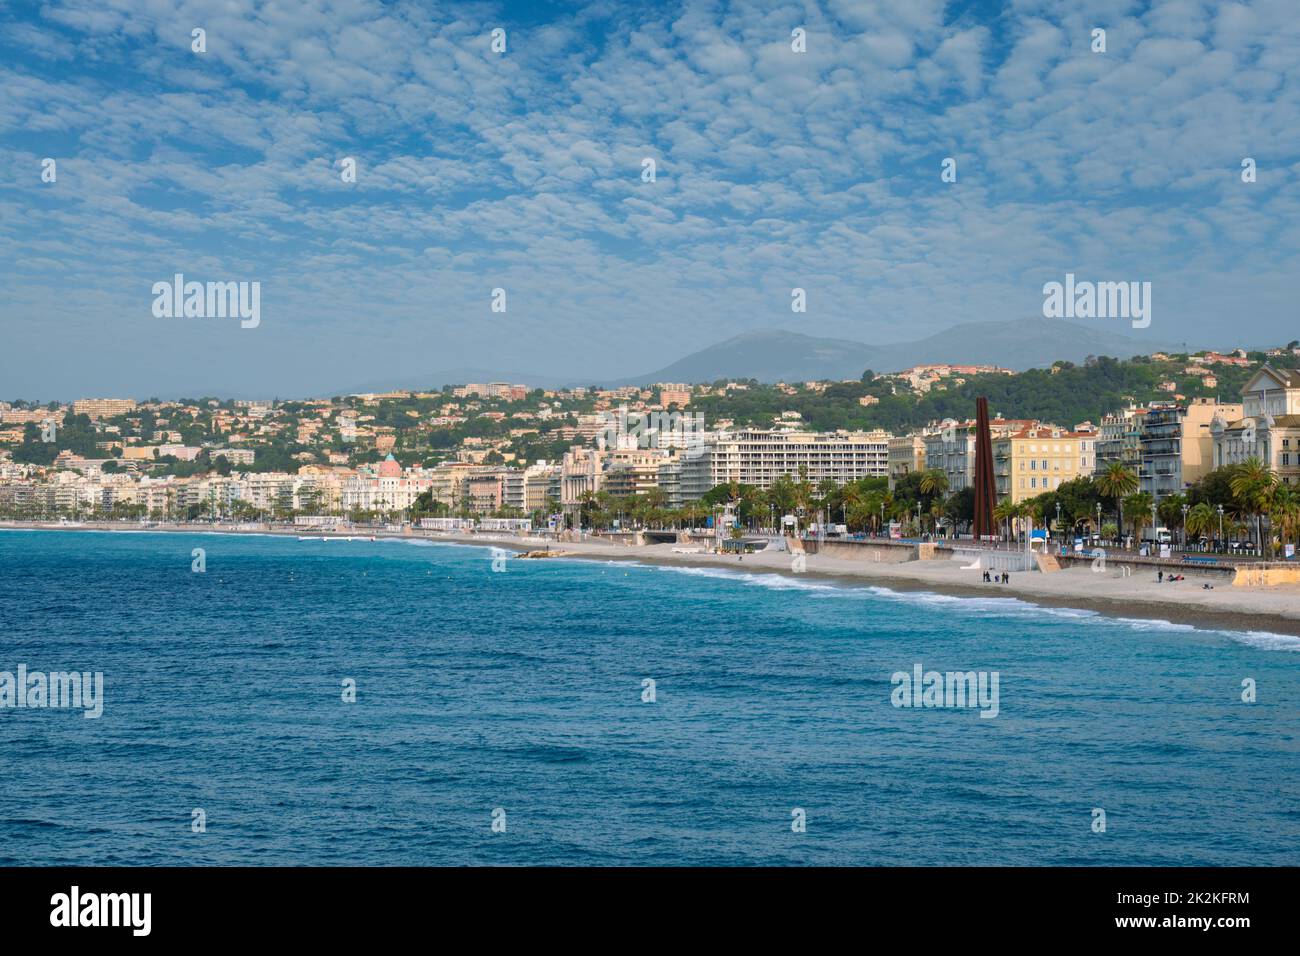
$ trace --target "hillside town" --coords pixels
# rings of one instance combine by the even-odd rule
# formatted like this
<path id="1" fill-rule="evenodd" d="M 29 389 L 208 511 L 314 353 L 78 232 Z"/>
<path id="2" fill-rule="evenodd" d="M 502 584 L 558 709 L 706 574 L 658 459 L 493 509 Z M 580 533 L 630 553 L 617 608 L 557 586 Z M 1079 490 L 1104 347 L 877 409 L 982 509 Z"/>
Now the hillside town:
<path id="1" fill-rule="evenodd" d="M 697 522 L 715 506 L 748 497 L 739 513 L 751 527 L 774 528 L 788 512 L 809 523 L 819 511 L 842 532 L 893 528 L 900 533 L 962 530 L 962 494 L 974 482 L 974 419 L 952 415 L 893 430 L 869 423 L 892 402 L 918 415 L 945 391 L 964 406 L 959 390 L 1025 378 L 1088 373 L 1060 362 L 1051 369 L 1019 374 L 991 366 L 927 365 L 848 382 L 657 384 L 643 387 L 540 389 L 504 381 L 303 401 L 86 398 L 68 404 L 0 403 L 0 517 L 44 519 L 295 521 L 299 523 L 423 521 L 426 527 L 618 527 Z M 1021 506 L 1083 479 L 1115 482 L 1115 466 L 1133 477 L 1111 497 L 1132 497 L 1129 512 L 1165 509 L 1175 525 L 1189 492 L 1214 471 L 1258 459 L 1284 488 L 1300 485 L 1300 346 L 1260 352 L 1157 353 L 1136 360 L 1151 387 L 1090 420 L 1047 420 L 1031 408 L 995 406 L 991 425 L 1001 515 L 1014 518 Z M 1067 516 L 1076 529 L 1123 531 L 1123 513 L 1103 516 L 1100 506 Z M 821 403 L 838 395 L 856 420 L 839 427 L 813 427 Z M 774 412 L 753 412 L 760 391 L 772 400 Z"/>

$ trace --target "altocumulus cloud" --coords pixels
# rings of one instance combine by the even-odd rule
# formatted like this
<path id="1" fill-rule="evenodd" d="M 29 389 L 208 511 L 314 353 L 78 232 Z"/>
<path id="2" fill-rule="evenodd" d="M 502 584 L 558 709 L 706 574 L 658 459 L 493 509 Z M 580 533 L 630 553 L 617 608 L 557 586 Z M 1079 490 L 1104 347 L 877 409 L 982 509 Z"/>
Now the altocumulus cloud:
<path id="1" fill-rule="evenodd" d="M 7 382 L 15 396 L 215 390 L 293 394 L 468 364 L 582 375 L 640 371 L 714 340 L 762 326 L 880 342 L 914 337 L 958 323 L 1040 315 L 1043 283 L 1073 274 L 1151 280 L 1157 302 L 1152 336 L 1219 342 L 1227 331 L 1262 342 L 1293 336 L 1300 161 L 1300 29 L 1291 0 L 976 4 L 840 2 L 573 6 L 540 14 L 514 4 L 184 3 L 149 0 L 54 0 L 0 22 L 0 269 Z M 261 281 L 263 320 L 255 332 L 233 333 L 230 324 L 154 320 L 148 290 L 177 271 L 201 280 Z M 808 289 L 808 313 L 791 315 L 789 289 Z M 1238 173 L 1244 156 L 1259 162 L 1258 182 L 1245 186 Z M 494 287 L 509 290 L 507 313 L 488 311 Z M 58 159 L 57 183 L 40 182 L 43 157 Z M 956 159 L 957 182 L 940 181 L 943 158 Z M 506 30 L 507 53 L 491 52 L 492 29 Z M 794 27 L 806 30 L 806 54 L 790 50 Z M 1106 53 L 1090 49 L 1095 27 L 1107 29 Z M 356 182 L 339 177 L 343 157 L 356 159 Z M 191 50 L 193 28 L 206 30 L 206 52 Z M 642 181 L 643 158 L 656 160 L 655 182 Z"/>

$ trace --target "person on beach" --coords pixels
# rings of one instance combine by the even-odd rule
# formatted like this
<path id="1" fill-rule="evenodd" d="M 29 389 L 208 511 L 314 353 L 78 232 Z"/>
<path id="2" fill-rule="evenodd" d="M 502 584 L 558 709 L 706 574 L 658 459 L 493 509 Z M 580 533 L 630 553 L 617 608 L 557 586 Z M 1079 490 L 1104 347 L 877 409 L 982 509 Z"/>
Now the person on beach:
<path id="1" fill-rule="evenodd" d="M 1163 570 L 1158 570 L 1158 583 L 1163 583 Z"/>

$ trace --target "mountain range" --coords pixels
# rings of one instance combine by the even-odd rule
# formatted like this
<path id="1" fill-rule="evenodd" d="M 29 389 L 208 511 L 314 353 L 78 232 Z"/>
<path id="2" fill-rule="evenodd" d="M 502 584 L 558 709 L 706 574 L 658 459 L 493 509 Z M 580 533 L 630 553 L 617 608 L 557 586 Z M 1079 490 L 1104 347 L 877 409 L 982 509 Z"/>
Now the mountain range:
<path id="1" fill-rule="evenodd" d="M 1129 336 L 1091 326 L 1059 320 L 965 323 L 916 341 L 875 346 L 854 340 L 818 337 L 781 329 L 766 329 L 743 333 L 690 354 L 662 368 L 641 374 L 607 379 L 576 379 L 562 375 L 472 368 L 454 368 L 433 372 L 408 382 L 389 381 L 350 388 L 345 393 L 371 392 L 477 382 L 506 381 L 548 388 L 578 385 L 643 385 L 659 382 L 703 383 L 725 378 L 754 379 L 764 382 L 859 379 L 866 368 L 878 372 L 894 372 L 922 363 L 994 365 L 1016 371 L 1047 366 L 1059 360 L 1081 363 L 1089 356 L 1108 356 L 1124 359 L 1157 351 L 1182 351 L 1184 345 Z"/>
<path id="2" fill-rule="evenodd" d="M 765 382 L 784 381 L 858 379 L 866 368 L 878 372 L 896 372 L 918 364 L 937 363 L 998 366 L 1016 371 L 1049 366 L 1058 359 L 1079 363 L 1089 356 L 1107 355 L 1122 359 L 1159 350 L 1180 350 L 1180 346 L 1131 337 L 1087 326 L 1052 320 L 965 323 L 917 341 L 875 346 L 849 340 L 819 338 L 782 330 L 763 330 L 743 334 L 691 354 L 659 370 L 628 379 L 618 384 L 643 384 L 655 382 L 709 382 L 721 378 L 754 378 Z"/>

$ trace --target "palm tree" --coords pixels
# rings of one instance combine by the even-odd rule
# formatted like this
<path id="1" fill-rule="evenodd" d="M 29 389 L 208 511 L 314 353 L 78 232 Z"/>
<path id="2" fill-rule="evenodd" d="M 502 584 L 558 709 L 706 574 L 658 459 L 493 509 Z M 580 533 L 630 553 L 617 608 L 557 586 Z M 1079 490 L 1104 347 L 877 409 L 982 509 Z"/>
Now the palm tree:
<path id="1" fill-rule="evenodd" d="M 1017 516 L 1018 510 L 1018 506 L 1012 503 L 1010 496 L 1000 501 L 995 507 L 993 513 L 994 519 L 1001 525 L 1006 525 L 1008 537 L 1010 532 L 1010 521 Z"/>
<path id="2" fill-rule="evenodd" d="M 1297 538 L 1297 529 L 1300 529 L 1300 496 L 1290 486 L 1279 483 L 1273 489 L 1269 506 L 1270 522 L 1277 527 L 1283 544 L 1290 538 Z"/>
<path id="3" fill-rule="evenodd" d="M 1096 479 L 1097 488 L 1104 497 L 1110 497 L 1115 501 L 1117 513 L 1117 524 L 1121 537 L 1123 533 L 1123 524 L 1122 499 L 1136 492 L 1140 483 L 1137 475 L 1118 461 L 1110 464 L 1100 477 Z"/>
<path id="4" fill-rule="evenodd" d="M 1183 524 L 1182 506 L 1188 502 L 1183 494 L 1172 494 L 1161 500 L 1157 507 L 1157 512 L 1162 523 L 1165 527 L 1172 528 L 1179 527 Z"/>
<path id="5" fill-rule="evenodd" d="M 917 487 L 921 493 L 928 496 L 941 496 L 949 489 L 949 483 L 946 473 L 940 469 L 929 469 L 922 473 Z"/>
<path id="6" fill-rule="evenodd" d="M 1132 517 L 1135 538 L 1140 537 L 1142 527 L 1149 522 L 1154 502 L 1152 495 L 1147 492 L 1140 492 L 1129 495 L 1122 501 Z"/>
<path id="7" fill-rule="evenodd" d="M 1230 489 L 1248 514 L 1254 514 L 1256 526 L 1256 538 L 1263 556 L 1262 515 L 1268 511 L 1271 494 L 1277 482 L 1277 475 L 1258 457 L 1253 456 L 1236 466 L 1236 473 L 1230 481 Z"/>
<path id="8" fill-rule="evenodd" d="M 1208 502 L 1201 502 L 1190 509 L 1187 514 L 1185 524 L 1185 533 L 1189 536 L 1201 537 L 1210 533 L 1216 526 L 1217 512 Z"/>

